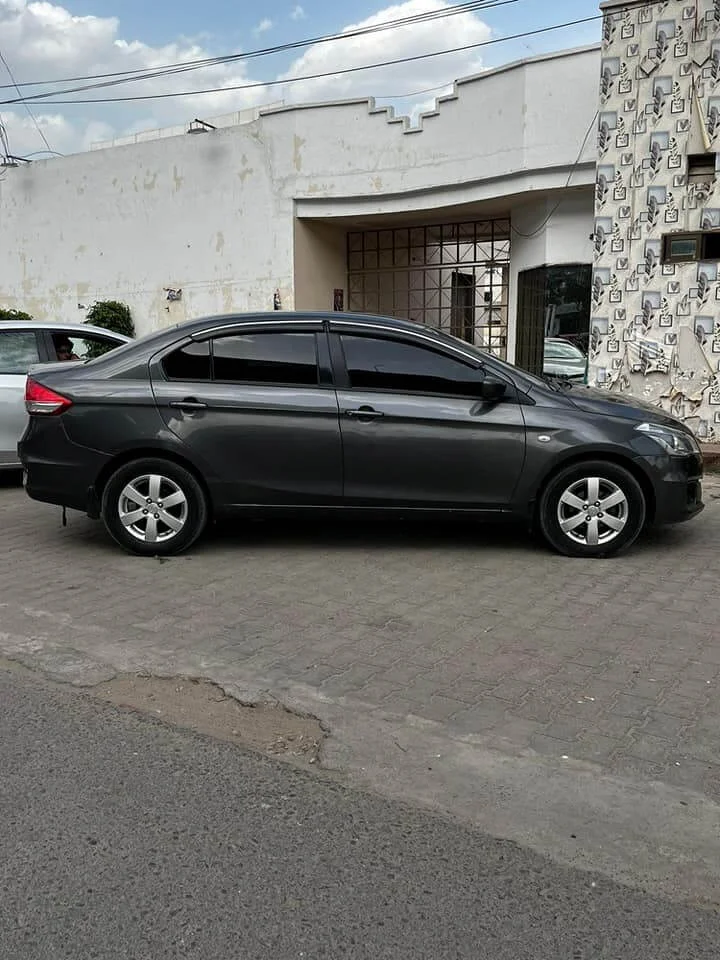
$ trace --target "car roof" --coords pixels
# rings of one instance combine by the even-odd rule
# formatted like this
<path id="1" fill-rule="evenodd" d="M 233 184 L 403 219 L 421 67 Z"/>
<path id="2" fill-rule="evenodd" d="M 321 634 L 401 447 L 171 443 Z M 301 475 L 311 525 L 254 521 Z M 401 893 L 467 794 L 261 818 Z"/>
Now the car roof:
<path id="1" fill-rule="evenodd" d="M 73 333 L 80 336 L 84 333 L 95 333 L 99 335 L 111 336 L 123 341 L 129 342 L 130 338 L 123 335 L 107 329 L 80 322 L 62 323 L 53 321 L 49 322 L 38 320 L 27 321 L 19 320 L 2 320 L 0 324 L 0 330 L 27 330 L 36 328 L 61 333 Z"/>
<path id="2" fill-rule="evenodd" d="M 188 335 L 215 325 L 251 324 L 275 321 L 279 322 L 326 321 L 339 323 L 348 322 L 376 325 L 381 324 L 390 328 L 412 332 L 427 332 L 432 329 L 416 322 L 379 315 L 341 312 L 306 310 L 308 311 L 264 311 L 220 314 L 201 317 L 155 331 L 158 335 L 170 331 Z"/>

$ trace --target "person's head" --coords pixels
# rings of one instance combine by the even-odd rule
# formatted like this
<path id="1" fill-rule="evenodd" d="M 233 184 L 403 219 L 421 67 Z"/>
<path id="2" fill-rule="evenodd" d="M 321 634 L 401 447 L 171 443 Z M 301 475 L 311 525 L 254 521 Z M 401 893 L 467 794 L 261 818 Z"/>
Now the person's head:
<path id="1" fill-rule="evenodd" d="M 62 337 L 56 341 L 56 351 L 58 359 L 62 361 L 72 359 L 73 353 L 74 345 L 70 339 L 66 337 Z"/>

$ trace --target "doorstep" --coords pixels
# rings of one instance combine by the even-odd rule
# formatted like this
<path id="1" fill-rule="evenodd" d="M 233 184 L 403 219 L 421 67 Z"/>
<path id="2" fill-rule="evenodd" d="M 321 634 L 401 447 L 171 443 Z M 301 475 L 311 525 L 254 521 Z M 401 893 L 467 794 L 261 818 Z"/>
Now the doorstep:
<path id="1" fill-rule="evenodd" d="M 701 444 L 705 468 L 707 471 L 720 472 L 720 444 Z"/>

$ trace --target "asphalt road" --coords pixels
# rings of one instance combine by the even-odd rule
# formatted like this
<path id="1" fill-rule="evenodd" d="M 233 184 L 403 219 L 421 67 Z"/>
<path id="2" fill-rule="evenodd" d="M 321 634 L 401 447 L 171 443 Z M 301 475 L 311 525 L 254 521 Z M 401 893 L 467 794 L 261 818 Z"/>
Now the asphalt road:
<path id="1" fill-rule="evenodd" d="M 223 960 L 462 958 L 498 960 L 647 960 L 716 958 L 720 932 L 719 914 L 649 898 L 591 875 L 558 867 L 509 843 L 494 840 L 463 826 L 363 793 L 219 742 L 108 706 L 16 670 L 0 669 L 0 958 L 4 960 L 213 958 Z"/>

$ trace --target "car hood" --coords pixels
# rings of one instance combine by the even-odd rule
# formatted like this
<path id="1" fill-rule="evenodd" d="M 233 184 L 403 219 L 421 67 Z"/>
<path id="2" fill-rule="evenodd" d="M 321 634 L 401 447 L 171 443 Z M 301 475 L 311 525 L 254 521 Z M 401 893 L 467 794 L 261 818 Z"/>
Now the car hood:
<path id="1" fill-rule="evenodd" d="M 582 410 L 588 412 L 640 421 L 648 421 L 665 424 L 671 426 L 683 426 L 682 422 L 652 403 L 633 397 L 626 396 L 590 387 L 574 387 L 566 394 L 567 398 L 573 405 Z"/>

